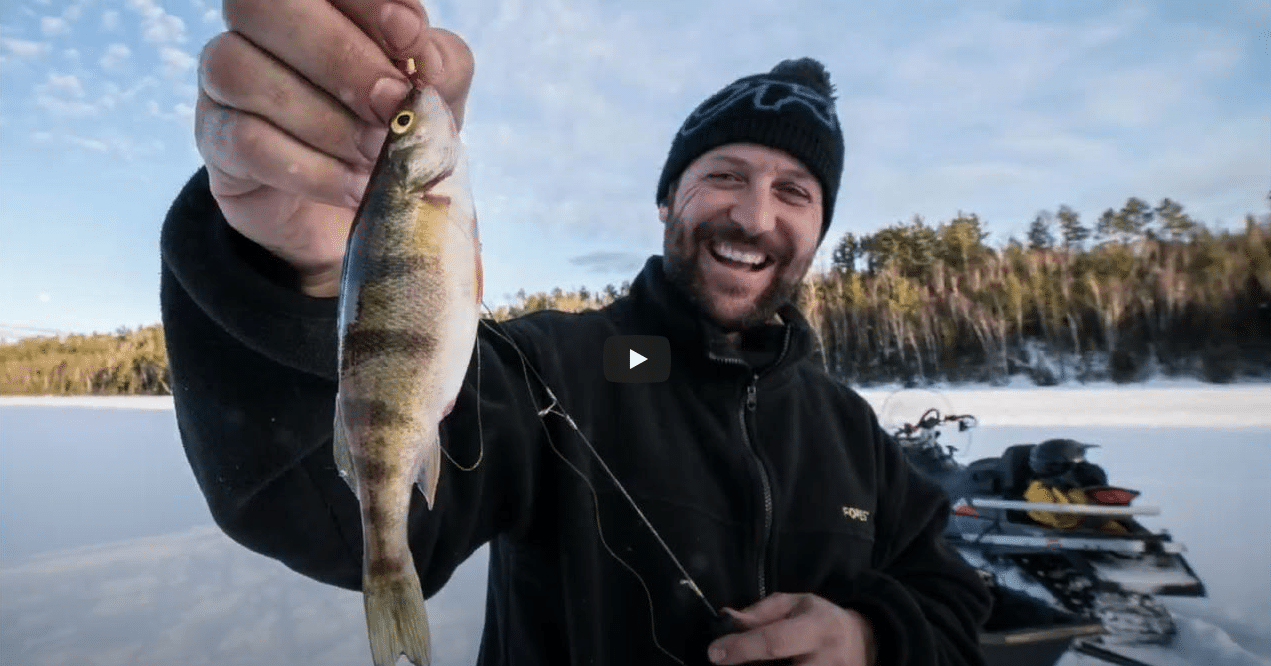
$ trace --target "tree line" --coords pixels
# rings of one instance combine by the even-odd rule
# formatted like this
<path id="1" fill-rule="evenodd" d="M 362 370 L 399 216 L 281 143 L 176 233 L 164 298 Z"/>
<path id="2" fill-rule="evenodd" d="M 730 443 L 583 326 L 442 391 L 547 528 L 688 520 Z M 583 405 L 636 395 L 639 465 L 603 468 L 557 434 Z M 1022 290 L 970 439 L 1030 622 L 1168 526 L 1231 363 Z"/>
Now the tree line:
<path id="1" fill-rule="evenodd" d="M 16 342 L 0 345 L 0 395 L 166 395 L 171 393 L 171 382 L 162 328 L 159 324 L 132 329 L 121 328 L 110 334 L 78 334 L 24 338 Z"/>
<path id="2" fill-rule="evenodd" d="M 919 217 L 861 237 L 845 234 L 835 247 L 832 272 L 811 281 L 801 297 L 823 338 L 827 366 L 836 374 L 859 383 L 900 382 L 910 385 L 939 381 L 998 383 L 1023 374 L 1042 386 L 1067 381 L 1138 381 L 1153 376 L 1195 377 L 1215 382 L 1271 377 L 1271 217 L 1246 216 L 1242 229 L 1214 230 L 1190 216 L 1179 202 L 1166 198 L 1154 205 L 1132 196 L 1119 208 L 1108 208 L 1090 225 L 1068 206 L 1036 214 L 1024 239 L 1009 238 L 1001 247 L 989 247 L 981 221 L 971 213 L 932 226 Z"/>
<path id="3" fill-rule="evenodd" d="M 1096 381 L 1137 382 L 1153 376 L 1193 377 L 1213 382 L 1271 378 L 1271 216 L 1246 215 L 1242 228 L 1217 230 L 1193 218 L 1180 203 L 1168 198 L 1153 204 L 1134 196 L 1088 223 L 1068 205 L 1036 214 L 1024 239 L 1010 238 L 994 247 L 979 216 L 966 212 L 933 224 L 918 216 L 863 235 L 845 233 L 834 246 L 831 270 L 809 276 L 797 298 L 820 337 L 822 361 L 833 374 L 856 385 L 896 383 L 912 386 L 938 382 L 1001 383 L 1022 375 L 1038 385 Z M 172 390 L 161 328 L 157 325 L 110 334 L 31 338 L 0 346 L 0 394 L 168 394 Z M 488 313 L 497 320 L 545 309 L 576 311 L 601 307 L 627 292 L 629 282 L 600 289 L 517 294 L 512 303 Z"/>

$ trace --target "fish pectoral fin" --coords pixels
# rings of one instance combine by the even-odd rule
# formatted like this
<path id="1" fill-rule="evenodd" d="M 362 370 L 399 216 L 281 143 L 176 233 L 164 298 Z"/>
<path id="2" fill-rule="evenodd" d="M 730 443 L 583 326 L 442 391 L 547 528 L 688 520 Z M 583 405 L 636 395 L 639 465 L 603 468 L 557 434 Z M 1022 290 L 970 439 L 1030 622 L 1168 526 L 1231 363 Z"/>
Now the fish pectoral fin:
<path id="1" fill-rule="evenodd" d="M 436 492 L 439 481 L 441 464 L 441 445 L 439 433 L 432 435 L 434 441 L 429 445 L 422 447 L 423 458 L 417 483 L 426 500 L 427 505 L 430 510 L 434 507 Z"/>
<path id="2" fill-rule="evenodd" d="M 335 464 L 338 471 L 355 495 L 359 495 L 348 438 L 348 429 L 344 419 L 341 407 L 342 400 L 338 395 L 336 400 L 333 430 L 333 451 Z"/>

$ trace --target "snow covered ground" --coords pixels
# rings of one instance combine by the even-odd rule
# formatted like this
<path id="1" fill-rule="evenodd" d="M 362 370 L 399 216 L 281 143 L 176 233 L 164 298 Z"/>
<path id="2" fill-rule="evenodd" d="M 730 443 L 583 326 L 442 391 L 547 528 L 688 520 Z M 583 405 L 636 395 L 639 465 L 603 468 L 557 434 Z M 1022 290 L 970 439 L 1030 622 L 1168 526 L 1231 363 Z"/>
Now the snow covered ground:
<path id="1" fill-rule="evenodd" d="M 272 664 L 287 666 L 367 663 L 360 596 L 309 581 L 271 560 L 237 546 L 213 527 L 183 457 L 168 398 L 0 398 L 0 663 L 29 665 Z M 1187 557 L 1208 587 L 1208 598 L 1168 600 L 1181 632 L 1172 649 L 1137 649 L 1133 655 L 1156 666 L 1271 666 L 1271 502 L 1265 494 L 1271 475 L 1271 385 L 1214 386 L 1187 382 L 1159 382 L 1143 386 L 953 388 L 940 394 L 951 410 L 976 414 L 981 424 L 970 436 L 946 440 L 977 458 L 996 454 L 1010 444 L 1062 435 L 1102 445 L 1090 454 L 1117 482 L 1142 490 L 1139 502 L 1161 507 L 1161 515 L 1142 519 L 1152 529 L 1166 529 L 1188 547 Z M 462 566 L 442 593 L 428 602 L 437 644 L 435 666 L 472 664 L 483 616 L 485 549 Z M 1069 653 L 1058 666 L 1098 666 L 1092 658 Z M 890 390 L 861 391 L 877 409 L 884 405 Z"/>

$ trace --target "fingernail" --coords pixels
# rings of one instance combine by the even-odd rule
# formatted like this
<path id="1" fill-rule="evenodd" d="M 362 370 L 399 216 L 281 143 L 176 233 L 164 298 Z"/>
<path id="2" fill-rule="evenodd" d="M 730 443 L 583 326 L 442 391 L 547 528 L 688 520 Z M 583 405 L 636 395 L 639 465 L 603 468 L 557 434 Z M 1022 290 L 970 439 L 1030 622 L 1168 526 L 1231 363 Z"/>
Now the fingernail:
<path id="1" fill-rule="evenodd" d="M 419 16 L 397 3 L 389 3 L 382 8 L 380 14 L 381 29 L 388 47 L 398 52 L 404 51 L 416 40 L 421 28 L 421 22 Z"/>
<path id="2" fill-rule="evenodd" d="M 711 647 L 709 651 L 709 658 L 714 663 L 722 663 L 726 658 L 726 651 L 720 647 Z"/>
<path id="3" fill-rule="evenodd" d="M 373 164 L 377 160 L 387 134 L 387 129 L 373 126 L 368 124 L 362 128 L 357 142 L 359 151 L 365 157 L 369 164 Z"/>
<path id="4" fill-rule="evenodd" d="M 347 201 L 351 208 L 355 208 L 359 205 L 368 185 L 370 175 L 368 174 L 353 172 L 348 176 L 346 185 Z"/>
<path id="5" fill-rule="evenodd" d="M 378 80 L 371 89 L 370 96 L 370 101 L 372 109 L 383 123 L 387 124 L 408 92 L 410 87 L 408 83 L 400 79 L 389 77 L 385 77 Z"/>

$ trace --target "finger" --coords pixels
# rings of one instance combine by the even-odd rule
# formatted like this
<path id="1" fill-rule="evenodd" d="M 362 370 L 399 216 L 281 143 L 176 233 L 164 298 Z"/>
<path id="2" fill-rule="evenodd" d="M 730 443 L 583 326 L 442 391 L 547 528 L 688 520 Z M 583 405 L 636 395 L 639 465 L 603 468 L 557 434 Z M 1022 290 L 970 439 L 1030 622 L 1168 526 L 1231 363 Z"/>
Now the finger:
<path id="1" fill-rule="evenodd" d="M 347 162 L 368 167 L 377 159 L 386 131 L 360 120 L 347 108 L 237 33 L 227 32 L 211 39 L 200 55 L 199 78 L 201 89 L 219 105 L 237 109 L 269 119 L 276 126 L 319 151 Z"/>
<path id="2" fill-rule="evenodd" d="M 813 615 L 799 615 L 794 617 L 778 620 L 758 626 L 747 631 L 722 637 L 711 644 L 709 654 L 712 662 L 719 664 L 737 664 L 809 655 L 826 642 L 821 634 L 824 629 Z"/>
<path id="3" fill-rule="evenodd" d="M 744 609 L 737 611 L 726 609 L 733 612 L 746 626 L 754 627 L 787 617 L 793 613 L 802 605 L 808 604 L 805 596 L 778 592 L 770 595 Z"/>
<path id="4" fill-rule="evenodd" d="M 409 57 L 414 58 L 424 82 L 437 88 L 442 97 L 451 108 L 457 124 L 461 127 L 474 70 L 473 54 L 464 40 L 452 32 L 432 26 L 426 10 L 416 0 L 332 0 L 335 7 L 376 42 L 391 59 L 399 61 Z"/>
<path id="5" fill-rule="evenodd" d="M 349 108 L 363 121 L 385 124 L 410 88 L 407 79 L 380 46 L 352 20 L 329 3 L 310 0 L 225 0 L 227 26 L 282 62 Z"/>
<path id="6" fill-rule="evenodd" d="M 332 0 L 331 4 L 370 37 L 391 59 L 420 58 L 426 55 L 425 51 L 430 40 L 428 35 L 429 19 L 426 11 L 417 0 Z"/>
<path id="7" fill-rule="evenodd" d="M 455 33 L 439 28 L 432 28 L 430 36 L 434 56 L 425 59 L 424 68 L 424 80 L 435 86 L 442 97 L 450 107 L 458 128 L 462 128 L 467 101 L 474 75 L 475 67 L 473 53 L 465 41 Z"/>
<path id="8" fill-rule="evenodd" d="M 337 206 L 356 207 L 365 189 L 370 174 L 358 170 L 297 140 L 258 116 L 219 105 L 208 96 L 201 94 L 198 103 L 199 126 L 198 147 L 208 165 L 222 172 L 224 176 L 214 183 L 214 192 L 231 196 L 245 193 L 261 184 L 308 199 Z"/>

